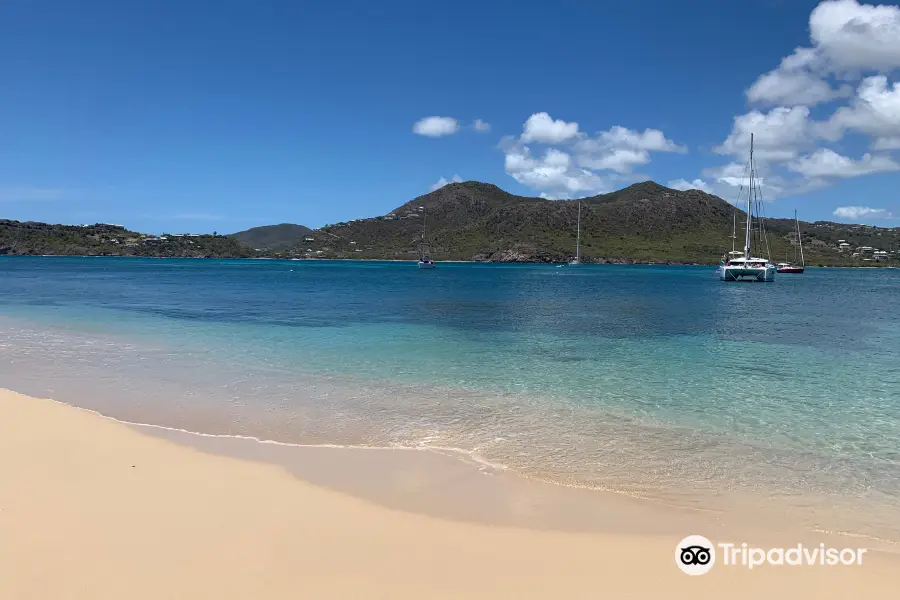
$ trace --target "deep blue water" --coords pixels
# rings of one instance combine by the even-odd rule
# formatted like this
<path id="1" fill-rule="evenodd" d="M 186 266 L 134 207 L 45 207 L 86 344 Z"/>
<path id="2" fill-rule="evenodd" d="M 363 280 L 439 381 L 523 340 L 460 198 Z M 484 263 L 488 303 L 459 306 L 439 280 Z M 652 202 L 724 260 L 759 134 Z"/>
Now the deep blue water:
<path id="1" fill-rule="evenodd" d="M 812 509 L 810 497 L 865 516 L 837 525 L 883 536 L 892 517 L 900 521 L 900 270 L 811 269 L 802 275 L 780 275 L 774 284 L 725 284 L 707 267 L 593 266 L 442 264 L 434 271 L 418 271 L 413 263 L 45 258 L 0 258 L 0 385 L 53 396 L 122 417 L 199 430 L 248 434 L 299 442 L 450 447 L 485 461 L 558 482 L 614 489 L 689 503 L 691 495 L 757 494 L 786 498 L 790 509 Z M 857 510 L 863 501 L 874 507 L 872 513 Z"/>

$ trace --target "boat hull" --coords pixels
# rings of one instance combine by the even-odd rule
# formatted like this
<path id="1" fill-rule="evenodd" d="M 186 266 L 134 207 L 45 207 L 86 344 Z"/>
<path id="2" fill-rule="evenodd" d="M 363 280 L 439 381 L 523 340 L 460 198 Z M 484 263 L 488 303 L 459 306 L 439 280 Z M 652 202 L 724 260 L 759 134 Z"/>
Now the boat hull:
<path id="1" fill-rule="evenodd" d="M 723 265 L 718 268 L 717 275 L 720 280 L 730 282 L 745 281 L 768 282 L 773 282 L 775 278 L 776 270 L 775 266 L 769 265 L 761 267 L 727 266 Z"/>
<path id="2" fill-rule="evenodd" d="M 804 272 L 804 267 L 784 267 L 777 269 L 777 273 L 799 274 Z"/>
<path id="3" fill-rule="evenodd" d="M 418 264 L 418 268 L 421 269 L 434 269 L 437 265 L 433 262 L 425 262 L 419 261 Z"/>

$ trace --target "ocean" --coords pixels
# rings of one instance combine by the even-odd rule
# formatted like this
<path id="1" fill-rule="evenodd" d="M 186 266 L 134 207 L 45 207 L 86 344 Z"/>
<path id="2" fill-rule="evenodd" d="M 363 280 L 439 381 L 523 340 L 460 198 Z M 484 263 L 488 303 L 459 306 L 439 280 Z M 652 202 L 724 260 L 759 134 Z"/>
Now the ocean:
<path id="1" fill-rule="evenodd" d="M 718 282 L 713 267 L 587 265 L 577 268 L 543 265 L 446 263 L 422 272 L 412 263 L 375 262 L 7 257 L 0 259 L 0 386 L 89 408 L 123 420 L 215 434 L 248 436 L 297 444 L 424 448 L 459 456 L 486 469 L 498 469 L 564 485 L 613 491 L 695 511 L 758 511 L 761 519 L 788 519 L 807 528 L 900 542 L 900 269 L 809 269 L 803 275 L 779 275 L 771 285 Z"/>

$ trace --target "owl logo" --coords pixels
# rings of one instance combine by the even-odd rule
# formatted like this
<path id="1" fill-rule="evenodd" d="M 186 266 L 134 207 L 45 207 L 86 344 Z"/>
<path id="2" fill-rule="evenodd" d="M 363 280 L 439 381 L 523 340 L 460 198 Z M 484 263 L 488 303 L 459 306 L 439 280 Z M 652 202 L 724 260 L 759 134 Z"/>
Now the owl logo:
<path id="1" fill-rule="evenodd" d="M 675 563 L 681 571 L 689 575 L 702 575 L 708 572 L 715 564 L 715 547 L 711 541 L 701 535 L 691 535 L 680 541 L 675 548 Z"/>

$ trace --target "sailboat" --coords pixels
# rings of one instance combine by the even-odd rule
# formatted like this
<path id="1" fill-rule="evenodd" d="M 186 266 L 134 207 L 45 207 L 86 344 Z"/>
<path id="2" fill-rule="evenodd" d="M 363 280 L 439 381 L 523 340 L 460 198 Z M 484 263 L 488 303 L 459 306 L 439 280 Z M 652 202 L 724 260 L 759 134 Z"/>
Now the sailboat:
<path id="1" fill-rule="evenodd" d="M 581 211 L 581 202 L 579 199 L 578 206 L 577 233 L 576 244 L 576 254 L 574 259 L 569 262 L 569 266 L 581 266 L 580 251 L 580 233 Z"/>
<path id="2" fill-rule="evenodd" d="M 733 214 L 733 228 L 732 235 L 728 237 L 732 240 L 732 250 L 728 254 L 728 259 L 734 258 L 743 257 L 744 252 L 736 249 L 736 241 L 737 237 L 736 232 L 736 221 L 737 213 Z"/>
<path id="3" fill-rule="evenodd" d="M 434 269 L 437 265 L 429 256 L 425 245 L 427 229 L 427 215 L 424 207 L 421 207 L 423 214 L 423 222 L 422 245 L 420 255 L 420 259 L 418 262 L 418 269 Z"/>
<path id="4" fill-rule="evenodd" d="M 803 273 L 805 269 L 805 263 L 803 255 L 801 235 L 796 210 L 795 211 L 796 239 L 796 243 L 791 245 L 793 245 L 795 254 L 793 263 L 787 261 L 787 257 L 786 256 L 786 262 L 777 264 L 777 273 Z M 799 267 L 797 264 L 798 252 L 799 250 L 799 258 L 800 262 Z"/>
<path id="5" fill-rule="evenodd" d="M 752 256 L 753 226 L 753 208 L 759 206 L 759 187 L 756 181 L 756 173 L 753 155 L 753 134 L 751 134 L 749 165 L 749 185 L 748 192 L 744 250 L 738 257 L 738 252 L 733 250 L 730 256 L 726 255 L 722 257 L 717 273 L 720 280 L 725 281 L 748 281 L 771 282 L 775 280 L 776 267 L 767 259 Z M 764 221 L 757 214 L 757 244 L 765 238 Z M 764 249 L 760 248 L 756 251 L 760 252 Z M 769 246 L 766 241 L 766 251 Z"/>

